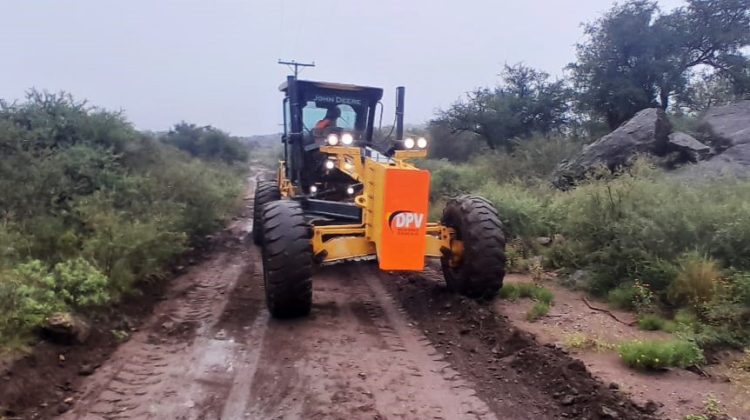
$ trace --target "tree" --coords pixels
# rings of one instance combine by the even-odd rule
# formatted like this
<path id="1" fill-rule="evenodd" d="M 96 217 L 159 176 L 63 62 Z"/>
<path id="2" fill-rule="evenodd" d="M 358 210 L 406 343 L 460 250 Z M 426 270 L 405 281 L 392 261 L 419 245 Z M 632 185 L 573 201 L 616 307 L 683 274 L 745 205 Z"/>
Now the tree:
<path id="1" fill-rule="evenodd" d="M 655 2 L 650 0 L 631 0 L 612 9 L 601 18 L 585 26 L 587 40 L 577 46 L 578 62 L 568 65 L 573 73 L 574 85 L 578 93 L 577 104 L 582 111 L 604 118 L 611 128 L 615 128 L 644 108 L 658 106 L 666 110 L 675 96 L 683 94 L 694 74 L 694 69 L 708 68 L 729 78 L 735 86 L 747 86 L 745 71 L 748 59 L 741 51 L 750 44 L 750 0 L 688 0 L 687 5 L 667 14 L 661 14 Z"/>
<path id="2" fill-rule="evenodd" d="M 178 148 L 187 152 L 193 156 L 203 158 L 221 160 L 229 163 L 246 161 L 248 157 L 248 150 L 238 138 L 233 137 L 226 133 L 216 128 L 209 126 L 200 127 L 186 122 L 182 122 L 178 124 L 163 137 L 164 141 Z"/>
<path id="3" fill-rule="evenodd" d="M 466 98 L 455 103 L 447 110 L 442 112 L 434 123 L 446 125 L 455 133 L 473 133 L 481 137 L 493 149 L 501 147 L 511 151 L 515 145 L 514 139 L 530 137 L 534 132 L 546 135 L 563 129 L 567 121 L 570 108 L 571 92 L 563 80 L 550 81 L 550 75 L 521 64 L 512 66 L 506 65 L 501 73 L 502 84 L 495 88 L 481 88 L 467 94 Z"/>

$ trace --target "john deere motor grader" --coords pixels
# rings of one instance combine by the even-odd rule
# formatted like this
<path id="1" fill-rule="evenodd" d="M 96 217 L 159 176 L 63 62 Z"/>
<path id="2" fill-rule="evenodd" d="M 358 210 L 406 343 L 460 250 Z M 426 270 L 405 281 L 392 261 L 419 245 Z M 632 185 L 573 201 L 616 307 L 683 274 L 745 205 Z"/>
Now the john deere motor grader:
<path id="1" fill-rule="evenodd" d="M 285 95 L 283 102 L 284 128 L 283 136 L 284 160 L 280 162 L 276 181 L 259 181 L 255 194 L 253 241 L 261 246 L 267 306 L 272 316 L 283 318 L 303 316 L 310 312 L 312 303 L 312 274 L 315 266 L 351 260 L 376 259 L 380 269 L 392 271 L 423 271 L 426 258 L 439 258 L 448 289 L 473 298 L 492 298 L 502 286 L 505 264 L 505 239 L 496 209 L 485 199 L 475 196 L 462 196 L 448 200 L 440 223 L 428 223 L 430 173 L 412 166 L 408 161 L 426 156 L 427 139 L 403 137 L 404 88 L 397 88 L 395 140 L 373 141 L 377 107 L 383 95 L 383 89 L 351 85 L 299 80 L 291 75 L 279 88 Z"/>

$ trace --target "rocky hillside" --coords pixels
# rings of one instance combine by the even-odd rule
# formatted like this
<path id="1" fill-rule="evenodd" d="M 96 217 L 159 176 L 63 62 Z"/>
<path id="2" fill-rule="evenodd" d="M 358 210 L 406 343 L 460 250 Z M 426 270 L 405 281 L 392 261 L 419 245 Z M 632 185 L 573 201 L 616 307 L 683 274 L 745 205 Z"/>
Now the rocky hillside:
<path id="1" fill-rule="evenodd" d="M 567 189 L 598 169 L 603 167 L 613 171 L 629 166 L 638 155 L 654 155 L 668 170 L 677 168 L 676 173 L 687 177 L 750 176 L 750 101 L 742 101 L 733 104 L 709 109 L 700 120 L 696 136 L 681 132 L 675 132 L 664 111 L 657 108 L 645 109 L 611 133 L 588 145 L 574 158 L 561 162 L 553 175 L 552 184 L 561 189 Z"/>

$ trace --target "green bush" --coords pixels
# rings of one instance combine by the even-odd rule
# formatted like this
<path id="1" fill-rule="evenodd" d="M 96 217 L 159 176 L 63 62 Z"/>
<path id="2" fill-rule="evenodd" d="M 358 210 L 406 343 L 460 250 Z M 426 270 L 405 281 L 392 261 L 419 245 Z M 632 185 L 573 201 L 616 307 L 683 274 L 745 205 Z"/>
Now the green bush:
<path id="1" fill-rule="evenodd" d="M 35 327 L 41 324 L 47 316 L 54 312 L 59 311 L 65 308 L 65 304 L 62 299 L 57 293 L 55 278 L 39 260 L 19 265 L 15 270 L 7 270 L 0 272 L 0 346 L 12 340 L 18 336 L 24 337 Z"/>
<path id="2" fill-rule="evenodd" d="M 650 370 L 668 367 L 689 367 L 703 362 L 703 355 L 701 350 L 696 343 L 690 341 L 680 340 L 674 340 L 672 341 L 636 341 L 624 343 L 619 346 L 619 354 L 623 361 L 629 366 L 633 368 Z"/>
<path id="3" fill-rule="evenodd" d="M 527 320 L 533 322 L 545 316 L 549 313 L 550 309 L 550 304 L 543 302 L 536 302 L 532 307 L 527 314 Z"/>
<path id="4" fill-rule="evenodd" d="M 485 174 L 470 165 L 456 165 L 443 161 L 432 161 L 421 165 L 431 171 L 431 196 L 433 200 L 443 199 L 476 191 L 477 187 L 486 182 L 487 178 Z"/>
<path id="5" fill-rule="evenodd" d="M 644 314 L 638 317 L 638 325 L 640 329 L 647 331 L 657 331 L 659 330 L 667 332 L 675 332 L 677 328 L 675 323 L 666 319 L 655 314 Z"/>
<path id="6" fill-rule="evenodd" d="M 111 299 L 111 295 L 108 290 L 109 286 L 109 279 L 105 276 L 96 268 L 83 258 L 77 258 L 72 260 L 67 261 L 57 264 L 54 269 L 55 284 L 57 293 L 67 305 L 78 309 L 93 306 L 100 306 L 108 303 Z"/>
<path id="7" fill-rule="evenodd" d="M 625 310 L 632 310 L 635 308 L 634 304 L 636 297 L 636 290 L 631 283 L 623 284 L 614 289 L 610 290 L 607 295 L 608 301 L 613 307 Z"/>
<path id="8" fill-rule="evenodd" d="M 498 211 L 507 233 L 512 237 L 522 237 L 531 238 L 539 236 L 549 236 L 555 233 L 555 216 L 547 204 L 550 199 L 549 194 L 556 194 L 544 188 L 540 187 L 533 190 L 518 183 L 508 183 L 502 184 L 494 182 L 488 182 L 476 190 L 478 194 L 488 199 L 494 204 Z"/>
<path id="9" fill-rule="evenodd" d="M 163 138 L 165 142 L 189 153 L 193 156 L 207 159 L 220 160 L 228 163 L 243 162 L 248 159 L 248 152 L 246 146 L 242 144 L 240 140 L 232 137 L 228 134 L 220 130 L 210 126 L 205 126 L 201 127 L 183 122 L 175 125 Z"/>
<path id="10" fill-rule="evenodd" d="M 240 206 L 247 150 L 240 142 L 215 129 L 179 126 L 165 142 L 135 130 L 121 114 L 90 107 L 66 94 L 51 94 L 32 91 L 25 102 L 0 102 L 0 343 L 27 336 L 50 312 L 65 310 L 85 311 L 111 302 L 126 294 L 137 292 L 138 281 L 161 277 L 164 267 L 180 253 L 221 227 Z M 188 153 L 166 143 L 179 143 Z"/>

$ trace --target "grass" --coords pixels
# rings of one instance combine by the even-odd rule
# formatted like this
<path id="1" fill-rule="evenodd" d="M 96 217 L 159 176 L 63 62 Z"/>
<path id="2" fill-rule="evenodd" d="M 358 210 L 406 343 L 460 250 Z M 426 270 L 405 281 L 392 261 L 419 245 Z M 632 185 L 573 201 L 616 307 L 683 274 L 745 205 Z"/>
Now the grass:
<path id="1" fill-rule="evenodd" d="M 520 298 L 528 298 L 550 305 L 554 299 L 554 295 L 550 290 L 532 283 L 506 283 L 500 291 L 499 296 L 503 299 L 514 301 Z"/>
<path id="2" fill-rule="evenodd" d="M 677 329 L 677 324 L 673 321 L 668 320 L 658 315 L 654 314 L 643 314 L 638 319 L 638 326 L 641 330 L 650 331 L 663 331 L 671 333 L 675 332 Z"/>
<path id="3" fill-rule="evenodd" d="M 550 309 L 550 304 L 543 302 L 536 302 L 532 308 L 528 311 L 527 316 L 527 320 L 533 322 L 545 316 L 549 313 Z"/>
<path id="4" fill-rule="evenodd" d="M 647 341 L 636 340 L 631 342 L 622 343 L 619 347 L 619 354 L 623 361 L 631 368 L 646 370 L 656 370 L 671 367 L 678 367 L 683 368 L 696 365 L 704 361 L 702 350 L 693 342 L 684 340 L 658 341 L 651 340 Z"/>
<path id="5" fill-rule="evenodd" d="M 506 283 L 500 291 L 499 296 L 503 299 L 514 301 L 520 298 L 528 298 L 537 301 L 527 313 L 527 320 L 533 322 L 547 315 L 554 300 L 554 294 L 550 290 L 532 283 Z"/>
<path id="6" fill-rule="evenodd" d="M 721 404 L 713 395 L 709 395 L 708 399 L 704 403 L 703 412 L 700 414 L 693 414 L 683 417 L 683 420 L 710 420 L 724 418 L 729 418 L 725 411 L 721 406 Z"/>

